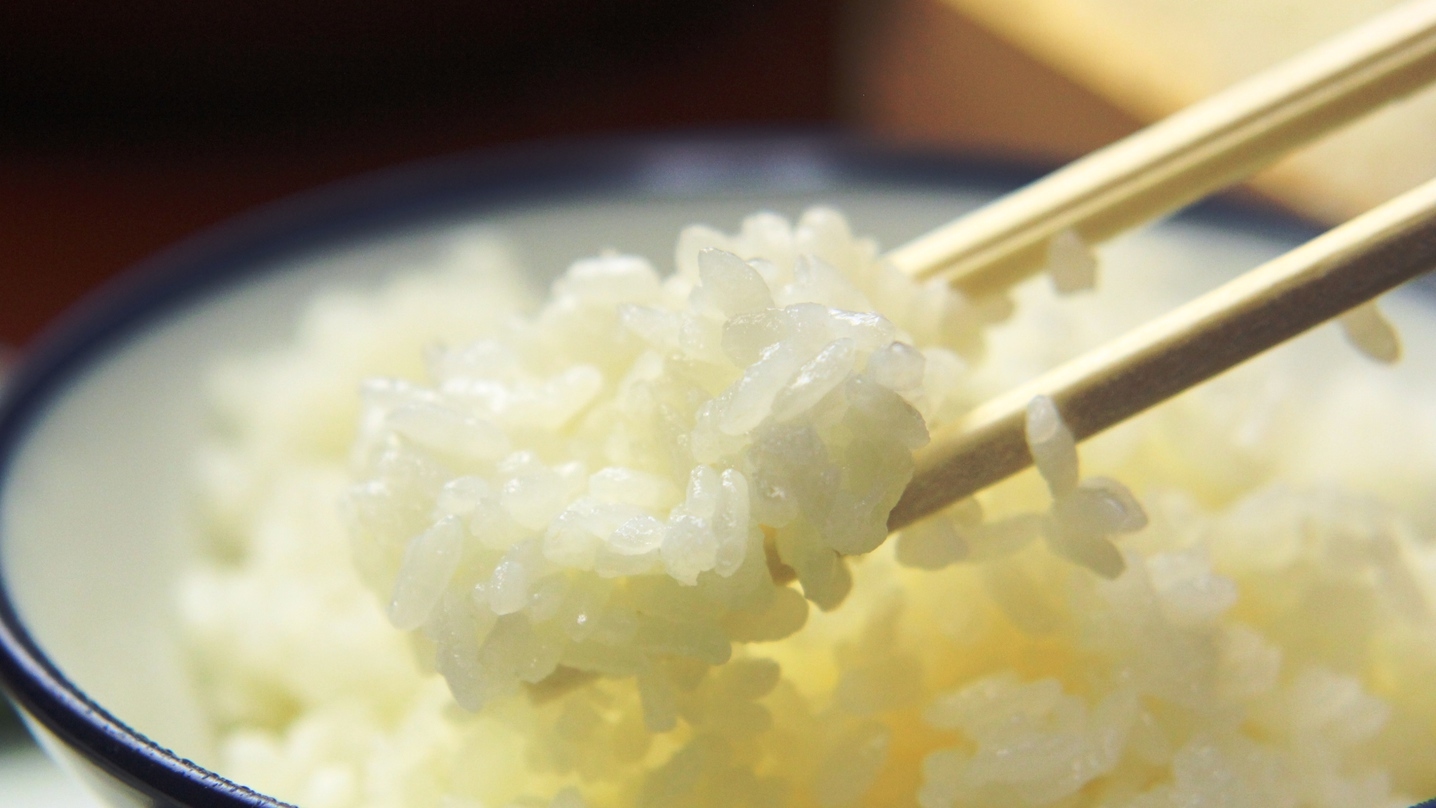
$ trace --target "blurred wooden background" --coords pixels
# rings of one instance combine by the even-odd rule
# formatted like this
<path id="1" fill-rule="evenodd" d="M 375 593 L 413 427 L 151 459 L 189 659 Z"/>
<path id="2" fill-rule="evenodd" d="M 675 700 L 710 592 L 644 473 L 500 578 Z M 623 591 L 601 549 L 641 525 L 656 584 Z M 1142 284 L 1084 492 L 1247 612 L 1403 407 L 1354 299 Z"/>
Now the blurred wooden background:
<path id="1" fill-rule="evenodd" d="M 192 3 L 174 0 L 113 4 L 90 0 L 57 3 L 17 0 L 0 6 L 0 343 L 22 346 L 59 312 L 104 279 L 179 238 L 256 205 L 357 172 L 433 155 L 531 139 L 721 126 L 816 125 L 859 131 L 905 143 L 942 144 L 965 151 L 1055 162 L 1089 150 L 1136 128 L 1136 121 L 934 0 L 534 0 L 528 3 L 382 2 L 349 5 L 315 0 Z"/>

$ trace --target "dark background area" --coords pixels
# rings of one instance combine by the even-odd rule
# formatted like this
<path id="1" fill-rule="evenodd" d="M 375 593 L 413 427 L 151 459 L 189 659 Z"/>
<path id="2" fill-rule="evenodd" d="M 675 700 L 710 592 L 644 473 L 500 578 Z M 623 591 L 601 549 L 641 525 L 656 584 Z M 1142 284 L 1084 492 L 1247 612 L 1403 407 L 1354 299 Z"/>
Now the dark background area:
<path id="1" fill-rule="evenodd" d="M 99 282 L 183 236 L 267 201 L 366 170 L 452 152 L 532 140 L 701 128 L 822 127 L 1050 161 L 1085 151 L 1133 128 L 1134 122 L 933 0 L 533 0 L 521 3 L 447 1 L 342 3 L 335 0 L 136 0 L 128 2 L 16 0 L 0 5 L 0 345 L 23 346 L 50 320 Z"/>
<path id="2" fill-rule="evenodd" d="M 523 99 L 555 101 L 594 92 L 627 72 L 684 59 L 680 43 L 706 39 L 710 56 L 733 44 L 734 36 L 761 18 L 770 46 L 786 40 L 820 45 L 813 36 L 797 37 L 771 0 L 739 4 L 708 0 L 671 3 L 660 0 L 530 0 L 521 4 L 435 0 L 425 3 L 252 0 L 242 3 L 150 0 L 123 4 L 81 2 L 10 5 L 0 18 L 1 89 L 10 106 L 10 135 L 19 141 L 64 148 L 171 140 L 232 140 L 247 134 L 302 135 L 309 130 L 391 122 L 402 116 L 452 109 L 493 112 Z M 809 15 L 807 34 L 822 32 L 821 19 Z M 788 4 L 793 11 L 821 11 L 820 4 Z"/>
<path id="3" fill-rule="evenodd" d="M 834 106 L 830 81 L 837 5 L 823 0 L 684 0 L 532 0 L 524 2 L 343 3 L 313 0 L 196 3 L 166 0 L 119 4 L 77 0 L 65 3 L 22 2 L 0 5 L 0 274 L 0 341 L 22 345 L 55 314 L 100 280 L 194 230 L 271 199 L 353 173 L 437 154 L 535 138 L 756 122 L 813 123 L 831 119 Z"/>

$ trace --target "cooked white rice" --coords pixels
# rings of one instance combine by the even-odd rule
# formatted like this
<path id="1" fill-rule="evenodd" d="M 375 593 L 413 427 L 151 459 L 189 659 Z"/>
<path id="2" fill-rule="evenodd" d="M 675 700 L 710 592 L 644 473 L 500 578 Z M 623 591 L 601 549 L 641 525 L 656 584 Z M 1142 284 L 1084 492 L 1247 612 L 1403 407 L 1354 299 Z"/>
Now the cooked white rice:
<path id="1" fill-rule="evenodd" d="M 1401 354 L 1400 340 L 1395 329 L 1383 315 L 1375 301 L 1371 301 L 1348 311 L 1337 318 L 1349 342 L 1360 351 L 1375 361 L 1388 364 L 1398 361 Z"/>
<path id="2" fill-rule="evenodd" d="M 1094 288 L 1097 281 L 1098 260 L 1095 254 L 1079 233 L 1070 228 L 1059 232 L 1048 245 L 1047 270 L 1055 289 L 1063 295 Z"/>
<path id="3" fill-rule="evenodd" d="M 1307 487 L 1301 473 L 1350 451 L 1324 424 L 1340 402 L 1308 406 L 1304 426 L 1285 415 L 1299 370 L 1279 362 L 1225 378 L 1093 443 L 1083 477 L 1074 443 L 1050 399 L 1030 405 L 1027 434 L 1038 468 L 884 542 L 886 515 L 911 473 L 911 452 L 937 427 L 1048 359 L 1057 322 L 1079 330 L 1132 298 L 1054 302 L 1046 289 L 1024 288 L 1015 319 L 993 327 L 1003 305 L 976 306 L 939 285 L 915 285 L 878 261 L 876 244 L 851 236 L 840 214 L 815 208 L 793 224 L 769 213 L 749 217 L 735 236 L 696 226 L 679 236 L 676 273 L 665 279 L 643 258 L 608 254 L 573 264 L 541 306 L 523 298 L 511 257 L 483 238 L 370 296 L 317 300 L 289 350 L 222 369 L 215 390 L 224 423 L 203 463 L 212 560 L 185 577 L 180 608 L 196 673 L 221 740 L 212 764 L 223 775 L 306 808 L 576 806 L 1399 806 L 1436 794 L 1436 552 L 1424 536 L 1436 520 L 1411 503 L 1436 479 L 1436 452 L 1398 471 L 1384 501 L 1367 490 Z M 1384 392 L 1354 404 L 1384 412 L 1387 430 L 1433 406 Z"/>

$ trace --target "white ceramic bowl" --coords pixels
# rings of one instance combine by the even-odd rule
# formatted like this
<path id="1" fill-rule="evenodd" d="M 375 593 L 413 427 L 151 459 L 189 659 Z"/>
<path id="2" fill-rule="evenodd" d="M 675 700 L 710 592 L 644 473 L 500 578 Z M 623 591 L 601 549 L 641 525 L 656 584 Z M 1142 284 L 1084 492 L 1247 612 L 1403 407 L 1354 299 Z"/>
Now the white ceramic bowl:
<path id="1" fill-rule="evenodd" d="M 454 233 L 478 220 L 504 229 L 520 246 L 528 263 L 555 273 L 576 258 L 607 245 L 668 261 L 679 226 L 699 219 L 732 229 L 743 214 L 762 206 L 792 215 L 811 202 L 834 203 L 846 211 L 855 228 L 893 246 L 1033 176 L 1026 171 L 803 137 L 756 137 L 603 143 L 453 159 L 376 175 L 274 206 L 177 247 L 87 301 L 44 339 L 16 374 L 0 419 L 0 678 L 50 752 L 114 805 L 251 806 L 278 804 L 167 751 L 201 749 L 208 735 L 182 666 L 173 619 L 174 578 L 192 552 L 185 524 L 194 450 L 205 424 L 203 375 L 217 358 L 280 345 L 291 333 L 305 300 L 320 287 L 373 287 L 395 266 L 440 248 Z M 1213 239 L 1227 246 L 1213 253 L 1212 278 L 1240 271 L 1310 235 L 1310 227 L 1279 217 L 1210 204 L 1163 231 L 1170 239 Z"/>

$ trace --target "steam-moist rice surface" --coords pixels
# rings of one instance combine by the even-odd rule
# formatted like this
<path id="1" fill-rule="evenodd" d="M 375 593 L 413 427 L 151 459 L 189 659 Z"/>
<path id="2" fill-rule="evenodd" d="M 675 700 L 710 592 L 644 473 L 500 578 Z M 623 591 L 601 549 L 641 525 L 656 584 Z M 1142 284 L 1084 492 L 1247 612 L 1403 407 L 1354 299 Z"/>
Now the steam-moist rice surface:
<path id="1" fill-rule="evenodd" d="M 1046 477 L 1029 472 L 879 546 L 881 517 L 911 472 L 907 452 L 964 409 L 1191 293 L 1183 257 L 1161 243 L 1102 265 L 1099 291 L 1057 298 L 1045 281 L 1018 290 L 1014 317 L 896 277 L 834 212 L 818 210 L 793 223 L 760 214 L 735 232 L 684 231 L 671 278 L 641 259 L 607 254 L 573 266 L 544 303 L 524 294 L 514 258 L 488 236 L 457 241 L 452 255 L 371 293 L 316 299 L 291 348 L 220 368 L 213 389 L 222 424 L 201 462 L 210 561 L 186 575 L 179 595 L 185 636 L 218 738 L 215 750 L 192 750 L 225 776 L 301 806 L 537 806 L 726 805 L 1395 806 L 1436 794 L 1436 631 L 1432 625 L 1436 397 L 1419 350 L 1394 372 L 1363 363 L 1329 329 L 1199 389 L 1083 447 L 1080 473 L 1049 411 L 1029 412 L 1029 435 Z M 1053 531 L 1067 500 L 1096 486 L 1117 508 L 1092 536 Z M 1397 299 L 1388 309 L 1411 347 L 1430 342 L 1429 316 Z M 1133 511 L 1103 477 L 1135 489 L 1147 524 L 1134 534 Z M 1054 267 L 1058 287 L 1073 288 L 1071 267 Z"/>

